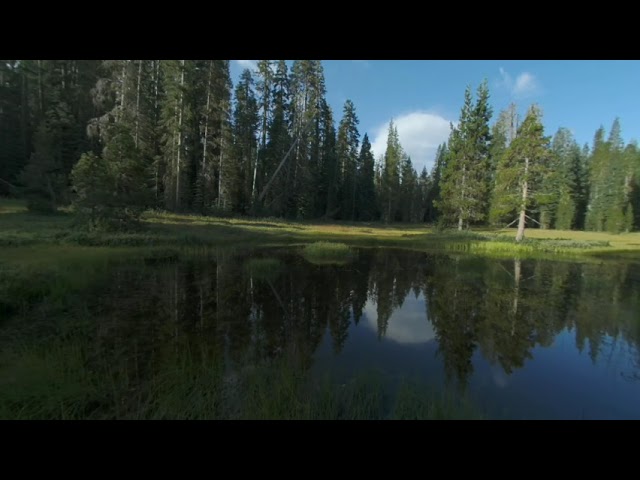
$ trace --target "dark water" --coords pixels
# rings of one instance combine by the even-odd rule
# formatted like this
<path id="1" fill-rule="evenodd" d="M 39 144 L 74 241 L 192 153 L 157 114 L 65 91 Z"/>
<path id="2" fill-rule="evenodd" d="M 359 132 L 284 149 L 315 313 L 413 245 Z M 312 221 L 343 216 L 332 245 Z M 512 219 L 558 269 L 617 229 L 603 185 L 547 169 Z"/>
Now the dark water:
<path id="1" fill-rule="evenodd" d="M 290 355 L 313 375 L 329 374 L 345 380 L 363 371 L 377 371 L 390 379 L 415 378 L 435 389 L 447 388 L 471 399 L 480 412 L 491 418 L 534 418 L 603 419 L 640 418 L 640 265 L 619 263 L 580 263 L 527 260 L 494 260 L 383 249 L 363 249 L 352 262 L 344 265 L 314 265 L 291 250 L 264 250 L 241 253 L 222 251 L 203 258 L 141 269 L 123 268 L 115 274 L 107 290 L 95 298 L 92 308 L 100 319 L 96 335 L 111 348 L 135 348 L 136 353 L 180 346 L 168 340 L 185 336 L 219 344 L 231 362 L 244 363 Z M 136 370 L 144 370 L 144 355 L 136 355 Z M 259 262 L 270 257 L 278 262 Z"/>

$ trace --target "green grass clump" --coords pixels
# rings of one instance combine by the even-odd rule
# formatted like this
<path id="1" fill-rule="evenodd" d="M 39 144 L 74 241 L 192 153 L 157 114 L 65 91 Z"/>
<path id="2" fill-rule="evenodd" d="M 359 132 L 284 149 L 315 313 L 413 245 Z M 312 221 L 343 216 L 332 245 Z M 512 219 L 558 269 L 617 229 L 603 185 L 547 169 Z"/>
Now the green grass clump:
<path id="1" fill-rule="evenodd" d="M 176 259 L 178 255 L 178 251 L 165 248 L 140 250 L 134 248 L 112 247 L 60 246 L 41 245 L 8 249 L 0 249 L 0 315 L 30 309 L 37 303 L 46 301 L 51 304 L 61 304 L 67 301 L 71 294 L 85 292 L 108 280 L 108 275 L 112 267 L 123 263 L 145 265 Z"/>
<path id="2" fill-rule="evenodd" d="M 245 268 L 249 271 L 251 275 L 257 278 L 273 278 L 277 276 L 281 273 L 283 266 L 279 259 L 271 257 L 264 258 L 250 258 L 245 265 Z"/>
<path id="3" fill-rule="evenodd" d="M 303 256 L 312 263 L 321 264 L 330 264 L 335 263 L 342 264 L 347 262 L 352 259 L 353 254 L 351 248 L 347 245 L 343 243 L 326 242 L 322 241 L 306 245 L 303 250 Z"/>

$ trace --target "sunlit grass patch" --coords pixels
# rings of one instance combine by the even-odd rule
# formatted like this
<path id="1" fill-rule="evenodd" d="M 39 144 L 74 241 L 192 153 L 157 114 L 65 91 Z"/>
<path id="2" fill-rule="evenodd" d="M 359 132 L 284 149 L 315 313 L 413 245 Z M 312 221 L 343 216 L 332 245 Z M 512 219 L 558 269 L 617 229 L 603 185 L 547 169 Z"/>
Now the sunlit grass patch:
<path id="1" fill-rule="evenodd" d="M 276 258 L 268 257 L 266 258 L 251 258 L 246 262 L 245 267 L 250 273 L 253 276 L 257 278 L 272 278 L 277 276 L 281 273 L 283 266 L 280 260 Z"/>
<path id="2" fill-rule="evenodd" d="M 306 245 L 303 249 L 303 256 L 310 262 L 318 264 L 345 263 L 349 261 L 353 258 L 353 252 L 350 246 L 343 243 L 327 242 L 322 241 Z"/>

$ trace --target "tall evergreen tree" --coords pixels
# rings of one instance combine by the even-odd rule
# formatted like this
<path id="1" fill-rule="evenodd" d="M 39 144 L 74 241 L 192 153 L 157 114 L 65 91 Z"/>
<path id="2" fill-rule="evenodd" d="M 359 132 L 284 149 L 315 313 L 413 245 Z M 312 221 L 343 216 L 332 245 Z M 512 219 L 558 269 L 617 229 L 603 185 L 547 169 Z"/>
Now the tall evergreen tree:
<path id="1" fill-rule="evenodd" d="M 380 209 L 382 213 L 382 219 L 387 223 L 392 222 L 397 220 L 400 184 L 400 165 L 404 155 L 403 149 L 400 144 L 397 128 L 391 120 L 389 125 L 386 152 L 385 150 L 381 176 Z"/>
<path id="2" fill-rule="evenodd" d="M 465 99 L 458 125 L 452 128 L 449 144 L 449 158 L 443 174 L 441 186 L 441 194 L 442 198 L 437 205 L 449 221 L 456 221 L 459 231 L 471 222 L 483 220 L 486 215 L 488 195 L 488 182 L 490 133 L 489 122 L 491 115 L 491 109 L 488 103 L 489 94 L 487 85 L 485 80 L 478 89 L 476 105 L 472 105 L 472 96 L 469 86 L 465 92 Z"/>
<path id="3" fill-rule="evenodd" d="M 609 168 L 608 161 L 609 157 L 608 152 L 608 147 L 605 141 L 605 128 L 601 126 L 595 133 L 589 161 L 589 179 L 590 189 L 585 224 L 585 229 L 600 231 L 604 230 L 605 217 L 606 213 L 606 190 L 607 176 Z"/>
<path id="4" fill-rule="evenodd" d="M 518 212 L 518 229 L 515 241 L 521 241 L 524 237 L 525 225 L 528 214 L 535 205 L 547 199 L 547 195 L 541 191 L 540 186 L 549 174 L 548 161 L 550 156 L 549 145 L 549 138 L 544 136 L 544 129 L 541 122 L 541 113 L 535 105 L 530 108 L 524 121 L 518 130 L 517 136 L 510 145 L 497 168 L 497 174 L 495 204 L 503 213 Z"/>
<path id="5" fill-rule="evenodd" d="M 442 175 L 445 168 L 448 154 L 448 150 L 446 142 L 438 146 L 431 174 L 431 181 L 428 193 L 426 220 L 429 222 L 435 222 L 439 220 L 441 212 L 438 207 L 441 201 L 441 185 Z"/>
<path id="6" fill-rule="evenodd" d="M 399 195 L 400 220 L 404 222 L 410 222 L 415 221 L 417 206 L 416 202 L 417 180 L 417 175 L 413 167 L 411 159 L 409 156 L 405 154 L 401 164 L 400 173 L 400 182 L 401 180 Z"/>
<path id="7" fill-rule="evenodd" d="M 377 203 L 375 185 L 375 161 L 368 136 L 365 132 L 360 151 L 358 163 L 360 166 L 357 179 L 357 204 L 358 220 L 371 221 L 377 218 L 378 213 L 376 207 Z"/>
<path id="8" fill-rule="evenodd" d="M 273 109 L 268 128 L 268 138 L 263 164 L 262 187 L 258 202 L 265 202 L 260 208 L 279 216 L 285 215 L 289 189 L 291 185 L 292 160 L 288 158 L 287 154 L 291 157 L 292 141 L 291 132 L 289 128 L 291 121 L 291 98 L 290 81 L 287 64 L 284 60 L 278 60 L 273 80 L 273 88 L 272 95 Z"/>
<path id="9" fill-rule="evenodd" d="M 561 127 L 554 136 L 551 145 L 552 153 L 552 166 L 553 172 L 544 188 L 550 193 L 552 200 L 547 209 L 548 219 L 543 219 L 541 214 L 541 223 L 548 223 L 558 229 L 571 229 L 576 225 L 579 205 L 582 200 L 582 163 L 581 152 L 571 133 L 568 129 Z"/>
<path id="10" fill-rule="evenodd" d="M 356 214 L 356 198 L 359 154 L 358 150 L 359 146 L 359 134 L 357 126 L 359 122 L 355 110 L 355 106 L 351 100 L 346 100 L 343 109 L 343 116 L 338 129 L 337 143 L 338 173 L 337 180 L 339 187 L 338 197 L 340 204 L 340 217 L 344 219 L 355 220 Z"/>
<path id="11" fill-rule="evenodd" d="M 250 206 L 251 202 L 254 167 L 257 159 L 258 148 L 257 131 L 259 122 L 257 101 L 253 89 L 254 81 L 250 70 L 245 68 L 235 89 L 235 104 L 233 128 L 233 136 L 234 146 L 230 172 L 231 200 L 234 211 L 246 214 Z"/>

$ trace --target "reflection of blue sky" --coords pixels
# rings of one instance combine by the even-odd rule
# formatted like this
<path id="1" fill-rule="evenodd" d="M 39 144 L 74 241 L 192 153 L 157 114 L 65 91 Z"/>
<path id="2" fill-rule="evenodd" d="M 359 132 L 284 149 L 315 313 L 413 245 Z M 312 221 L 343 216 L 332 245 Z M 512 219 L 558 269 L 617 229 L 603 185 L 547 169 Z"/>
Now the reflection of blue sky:
<path id="1" fill-rule="evenodd" d="M 602 337 L 599 343 L 599 354 L 594 363 L 590 355 L 590 346 L 587 341 L 582 351 L 577 350 L 575 329 L 566 329 L 557 333 L 551 345 L 536 345 L 529 350 L 530 356 L 522 367 L 514 368 L 510 375 L 505 372 L 499 360 L 489 361 L 477 344 L 471 358 L 473 369 L 466 391 L 489 418 L 539 418 L 640 419 L 640 385 L 637 358 L 631 346 L 621 338 Z M 428 306 L 422 293 L 417 298 L 411 293 L 405 297 L 402 307 L 393 310 L 384 338 L 378 338 L 377 304 L 372 299 L 366 302 L 360 322 L 349 326 L 349 335 L 341 351 L 335 352 L 329 328 L 320 349 L 316 352 L 315 370 L 320 376 L 330 371 L 346 381 L 355 372 L 379 372 L 387 379 L 417 379 L 435 389 L 441 388 L 446 384 L 443 353 L 439 348 L 433 326 L 428 317 Z M 508 351 L 508 346 L 502 346 L 503 351 Z"/>
<path id="2" fill-rule="evenodd" d="M 435 333 L 431 323 L 427 318 L 423 294 L 420 294 L 417 298 L 411 295 L 406 297 L 401 308 L 394 310 L 389 320 L 387 329 L 384 338 L 403 344 L 416 344 L 429 342 L 435 338 Z M 365 324 L 376 332 L 378 328 L 377 313 L 377 304 L 371 300 L 368 300 L 364 308 L 364 317 L 366 320 Z"/>

